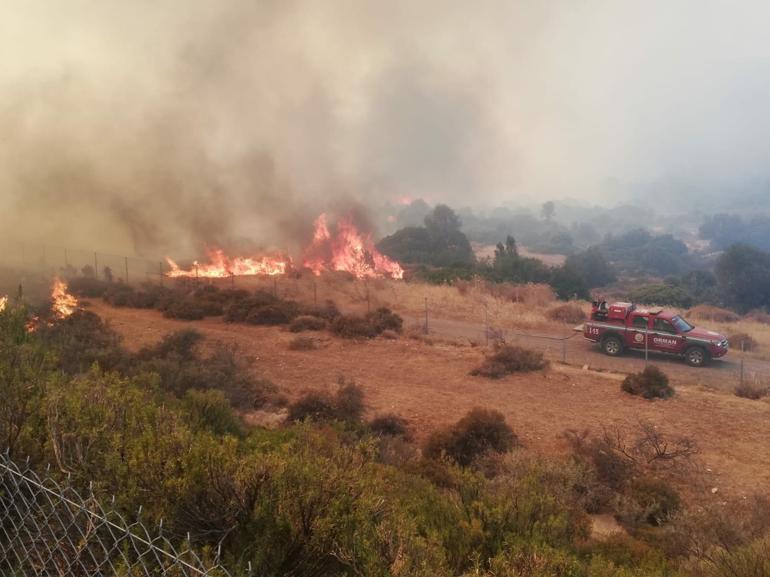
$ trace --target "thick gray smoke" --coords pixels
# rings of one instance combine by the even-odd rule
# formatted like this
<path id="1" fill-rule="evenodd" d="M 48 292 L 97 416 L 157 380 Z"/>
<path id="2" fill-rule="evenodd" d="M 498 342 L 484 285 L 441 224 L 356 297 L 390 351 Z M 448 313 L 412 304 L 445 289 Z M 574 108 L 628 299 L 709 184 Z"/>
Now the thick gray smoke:
<path id="1" fill-rule="evenodd" d="M 551 2 L 400 0 L 384 2 L 357 0 L 175 0 L 171 1 L 0 0 L 0 226 L 3 234 L 24 240 L 145 253 L 196 251 L 204 244 L 286 246 L 298 241 L 318 210 L 377 205 L 403 195 L 466 205 L 535 201 L 566 196 L 617 201 L 637 192 L 698 195 L 705 189 L 736 189 L 767 180 L 766 137 L 770 123 L 768 68 L 770 49 L 764 30 L 770 5 L 693 0 L 622 3 L 594 0 Z"/>

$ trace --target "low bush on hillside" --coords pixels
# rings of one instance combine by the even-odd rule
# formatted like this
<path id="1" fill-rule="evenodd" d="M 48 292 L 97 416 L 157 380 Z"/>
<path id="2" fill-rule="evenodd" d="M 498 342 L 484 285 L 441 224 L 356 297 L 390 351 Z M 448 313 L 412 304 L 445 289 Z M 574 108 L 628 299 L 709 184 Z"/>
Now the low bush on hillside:
<path id="1" fill-rule="evenodd" d="M 641 396 L 646 399 L 652 399 L 657 398 L 666 399 L 674 395 L 674 388 L 669 384 L 669 380 L 666 374 L 656 366 L 649 365 L 642 372 L 629 375 L 625 378 L 621 385 L 621 389 L 629 394 Z"/>
<path id="2" fill-rule="evenodd" d="M 498 347 L 494 353 L 486 358 L 482 365 L 471 371 L 471 375 L 497 379 L 509 374 L 517 372 L 527 372 L 541 370 L 549 365 L 542 352 L 511 345 L 503 345 Z"/>
<path id="3" fill-rule="evenodd" d="M 245 297 L 241 295 L 240 298 L 235 298 L 224 306 L 224 320 L 228 322 L 246 322 L 251 312 L 260 308 L 278 303 L 279 299 L 266 291 L 258 290 L 253 293 Z"/>
<path id="4" fill-rule="evenodd" d="M 330 328 L 334 334 L 343 338 L 354 339 L 361 339 L 372 338 L 376 336 L 376 332 L 373 326 L 366 318 L 354 315 L 338 316 L 333 322 Z"/>
<path id="5" fill-rule="evenodd" d="M 474 460 L 488 453 L 505 453 L 519 445 L 518 438 L 501 413 L 495 410 L 479 408 L 474 408 L 455 424 L 432 433 L 426 442 L 423 453 L 426 457 L 434 459 L 446 456 L 461 466 L 466 467 L 472 464 Z"/>
<path id="6" fill-rule="evenodd" d="M 739 397 L 754 400 L 758 400 L 770 395 L 770 389 L 766 384 L 758 383 L 753 383 L 747 381 L 735 387 L 734 394 Z"/>
<path id="7" fill-rule="evenodd" d="M 390 413 L 377 416 L 369 422 L 369 427 L 372 432 L 379 436 L 385 436 L 411 438 L 411 434 L 409 430 L 407 421 L 402 417 L 393 413 Z"/>
<path id="8" fill-rule="evenodd" d="M 312 337 L 304 336 L 298 336 L 293 339 L 289 342 L 288 347 L 290 350 L 299 351 L 304 351 L 313 350 L 317 349 L 319 345 L 318 340 Z"/>
<path id="9" fill-rule="evenodd" d="M 169 303 L 165 308 L 163 312 L 164 317 L 168 318 L 184 320 L 202 320 L 206 315 L 206 310 L 203 305 L 191 299 L 183 299 Z"/>
<path id="10" fill-rule="evenodd" d="M 90 276 L 77 276 L 68 279 L 68 291 L 74 295 L 86 298 L 98 298 L 103 296 L 110 286 L 110 283 Z"/>
<path id="11" fill-rule="evenodd" d="M 586 315 L 582 308 L 578 305 L 573 303 L 566 303 L 549 309 L 546 313 L 546 317 L 552 320 L 560 322 L 572 324 L 582 322 L 586 319 Z"/>
<path id="12" fill-rule="evenodd" d="M 757 341 L 750 335 L 744 332 L 733 332 L 728 335 L 728 340 L 731 348 L 735 351 L 744 351 L 748 352 L 755 351 L 759 345 Z"/>
<path id="13" fill-rule="evenodd" d="M 708 305 L 697 305 L 688 310 L 686 317 L 689 319 L 712 322 L 727 323 L 737 322 L 741 319 L 740 315 L 732 311 L 714 306 Z"/>
<path id="14" fill-rule="evenodd" d="M 299 306 L 293 301 L 277 301 L 274 303 L 254 308 L 249 311 L 245 319 L 247 323 L 261 325 L 282 325 L 290 323 L 299 313 Z"/>
<path id="15" fill-rule="evenodd" d="M 310 391 L 289 405 L 288 421 L 292 422 L 309 420 L 316 421 L 338 421 L 350 423 L 360 422 L 364 409 L 364 394 L 362 389 L 353 382 L 339 379 L 337 390 L 333 393 L 326 391 Z"/>
<path id="16" fill-rule="evenodd" d="M 365 319 L 372 325 L 375 334 L 380 334 L 387 330 L 399 333 L 402 331 L 403 324 L 403 320 L 398 314 L 394 313 L 389 309 L 385 307 L 382 307 L 366 315 Z"/>
<path id="17" fill-rule="evenodd" d="M 310 315 L 301 315 L 294 319 L 289 326 L 289 331 L 293 332 L 314 331 L 318 331 L 323 330 L 326 326 L 326 321 L 322 318 Z"/>

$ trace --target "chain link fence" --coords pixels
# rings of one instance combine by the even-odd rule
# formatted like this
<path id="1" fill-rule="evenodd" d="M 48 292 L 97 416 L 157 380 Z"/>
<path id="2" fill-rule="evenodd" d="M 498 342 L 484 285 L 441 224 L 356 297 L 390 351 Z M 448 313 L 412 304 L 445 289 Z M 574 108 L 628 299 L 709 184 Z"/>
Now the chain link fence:
<path id="1" fill-rule="evenodd" d="M 188 538 L 176 545 L 163 535 L 162 527 L 155 531 L 149 530 L 141 520 L 130 522 L 112 508 L 103 506 L 91 492 L 81 494 L 68 484 L 55 481 L 49 474 L 37 475 L 27 464 L 17 465 L 6 455 L 0 455 L 0 575 L 7 577 L 157 577 L 236 577 L 220 565 L 218 551 L 208 554 L 195 551 Z"/>

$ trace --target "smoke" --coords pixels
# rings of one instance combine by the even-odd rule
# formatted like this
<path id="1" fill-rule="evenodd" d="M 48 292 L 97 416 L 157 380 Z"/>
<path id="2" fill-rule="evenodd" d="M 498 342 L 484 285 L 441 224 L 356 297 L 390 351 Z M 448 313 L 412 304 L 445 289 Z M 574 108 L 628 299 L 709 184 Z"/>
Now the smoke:
<path id="1" fill-rule="evenodd" d="M 290 247 L 308 234 L 317 211 L 378 206 L 401 195 L 461 205 L 516 203 L 568 196 L 615 202 L 637 194 L 696 198 L 706 190 L 736 189 L 768 180 L 765 137 L 770 126 L 768 69 L 770 49 L 762 30 L 770 9 L 766 4 L 684 0 L 633 5 L 596 0 L 548 2 L 401 0 L 386 3 L 355 0 L 238 0 L 112 1 L 0 0 L 0 225 L 4 235 L 23 240 L 150 254 L 199 251 L 204 245 Z"/>

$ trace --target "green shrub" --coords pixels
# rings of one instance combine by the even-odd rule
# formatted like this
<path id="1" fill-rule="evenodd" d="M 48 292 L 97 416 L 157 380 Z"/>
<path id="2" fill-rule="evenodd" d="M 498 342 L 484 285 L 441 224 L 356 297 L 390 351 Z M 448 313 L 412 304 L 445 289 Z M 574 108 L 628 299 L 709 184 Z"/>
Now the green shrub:
<path id="1" fill-rule="evenodd" d="M 68 291 L 72 294 L 80 297 L 91 298 L 96 298 L 103 297 L 105 293 L 110 287 L 110 283 L 97 279 L 92 276 L 85 276 L 81 277 L 76 277 L 68 279 Z"/>
<path id="2" fill-rule="evenodd" d="M 670 306 L 684 308 L 689 308 L 693 303 L 692 296 L 685 290 L 680 287 L 666 284 L 649 284 L 630 292 L 629 297 L 632 302 L 651 305 Z"/>
<path id="3" fill-rule="evenodd" d="M 245 319 L 247 323 L 261 325 L 281 325 L 290 323 L 298 314 L 298 307 L 296 303 L 292 301 L 277 301 L 275 303 L 251 309 Z"/>
<path id="4" fill-rule="evenodd" d="M 393 332 L 399 333 L 402 331 L 403 319 L 398 315 L 394 313 L 389 309 L 385 307 L 382 307 L 371 313 L 367 314 L 366 319 L 372 326 L 375 333 L 380 334 L 386 330 L 395 331 Z"/>
<path id="5" fill-rule="evenodd" d="M 478 408 L 474 408 L 454 425 L 434 432 L 428 439 L 424 448 L 424 456 L 431 458 L 438 458 L 444 454 L 462 467 L 470 465 L 475 459 L 489 452 L 506 453 L 519 444 L 517 437 L 500 412 L 493 410 Z"/>
<path id="6" fill-rule="evenodd" d="M 326 321 L 322 318 L 315 316 L 307 315 L 303 315 L 295 318 L 290 324 L 289 329 L 291 332 L 314 331 L 318 331 L 323 330 L 326 326 Z"/>
<path id="7" fill-rule="evenodd" d="M 364 410 L 363 400 L 364 396 L 363 390 L 353 382 L 347 382 L 341 379 L 335 394 L 325 391 L 310 391 L 289 406 L 288 421 L 301 421 L 309 419 L 315 421 L 339 421 L 353 423 L 360 421 Z"/>
<path id="8" fill-rule="evenodd" d="M 335 319 L 331 325 L 331 329 L 334 334 L 343 338 L 353 339 L 372 338 L 377 335 L 376 330 L 368 320 L 362 317 L 351 315 L 340 316 Z"/>
<path id="9" fill-rule="evenodd" d="M 497 379 L 509 374 L 517 372 L 526 372 L 544 369 L 548 364 L 541 352 L 510 345 L 504 345 L 497 348 L 494 354 L 486 358 L 482 365 L 470 372 L 475 376 L 483 376 L 488 378 Z"/>
<path id="10" fill-rule="evenodd" d="M 637 478 L 631 483 L 630 496 L 637 506 L 636 515 L 638 521 L 654 526 L 662 525 L 670 519 L 681 507 L 681 500 L 677 492 L 668 484 L 658 479 L 648 478 Z"/>
<path id="11" fill-rule="evenodd" d="M 195 429 L 206 429 L 217 435 L 222 435 L 226 434 L 240 436 L 244 432 L 240 420 L 234 413 L 230 403 L 221 391 L 213 390 L 199 390 L 193 389 L 187 391 L 183 400 L 183 409 L 189 417 L 188 423 Z"/>
<path id="12" fill-rule="evenodd" d="M 621 385 L 621 389 L 629 394 L 641 396 L 646 399 L 650 399 L 657 398 L 666 399 L 674 395 L 674 388 L 670 385 L 667 375 L 656 366 L 648 365 L 642 372 L 629 375 L 625 378 Z"/>
<path id="13" fill-rule="evenodd" d="M 164 317 L 183 320 L 202 320 L 206 315 L 206 309 L 199 303 L 190 299 L 184 299 L 171 302 L 166 307 L 163 313 Z"/>
<path id="14" fill-rule="evenodd" d="M 379 415 L 369 422 L 369 427 L 372 432 L 379 436 L 385 436 L 411 438 L 407 422 L 404 418 L 392 413 Z"/>

